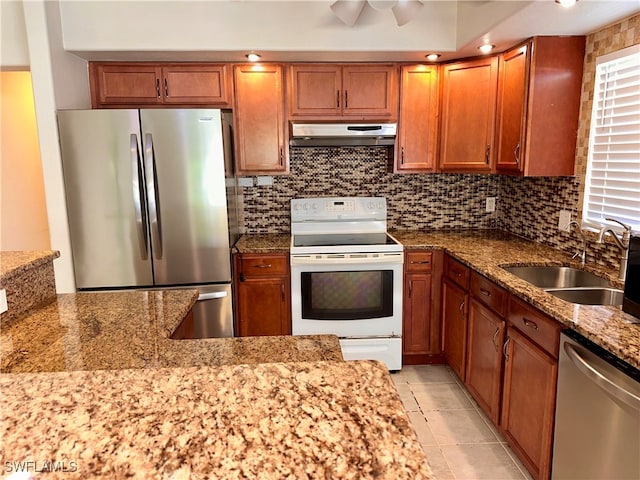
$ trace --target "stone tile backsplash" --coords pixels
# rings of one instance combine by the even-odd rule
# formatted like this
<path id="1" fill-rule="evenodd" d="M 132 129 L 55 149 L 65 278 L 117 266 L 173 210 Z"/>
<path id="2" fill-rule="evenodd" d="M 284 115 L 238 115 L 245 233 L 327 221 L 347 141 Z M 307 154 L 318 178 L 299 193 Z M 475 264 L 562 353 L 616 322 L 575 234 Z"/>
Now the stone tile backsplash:
<path id="1" fill-rule="evenodd" d="M 567 233 L 557 230 L 559 211 L 565 209 L 572 211 L 572 218 L 576 218 L 579 206 L 580 184 L 578 179 L 573 177 L 541 177 L 527 178 L 498 175 L 463 174 L 390 174 L 387 165 L 390 153 L 386 147 L 342 147 L 338 148 L 290 148 L 291 175 L 275 176 L 272 186 L 242 187 L 244 231 L 251 234 L 272 233 L 288 233 L 290 229 L 290 199 L 323 196 L 382 196 L 388 200 L 388 228 L 408 230 L 482 228 L 500 228 L 522 237 L 554 247 L 571 254 L 581 248 L 580 236 L 575 232 Z M 593 243 L 596 235 L 589 233 L 588 263 L 596 263 L 617 269 L 619 255 L 617 250 Z M 489 195 L 497 198 L 496 213 L 485 213 L 485 200 Z"/>

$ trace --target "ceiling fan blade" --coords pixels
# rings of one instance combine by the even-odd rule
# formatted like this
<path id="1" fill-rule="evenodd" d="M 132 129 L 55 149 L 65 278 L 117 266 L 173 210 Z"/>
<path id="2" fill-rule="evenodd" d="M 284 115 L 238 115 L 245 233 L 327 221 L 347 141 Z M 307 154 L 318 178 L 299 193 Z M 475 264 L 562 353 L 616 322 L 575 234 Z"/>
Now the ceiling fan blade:
<path id="1" fill-rule="evenodd" d="M 366 0 L 337 0 L 330 7 L 334 14 L 344 23 L 350 26 L 354 26 L 366 3 Z"/>
<path id="2" fill-rule="evenodd" d="M 414 19 L 418 15 L 420 11 L 424 6 L 422 2 L 418 0 L 399 0 L 392 8 L 393 13 L 396 19 L 397 25 L 402 26 Z"/>

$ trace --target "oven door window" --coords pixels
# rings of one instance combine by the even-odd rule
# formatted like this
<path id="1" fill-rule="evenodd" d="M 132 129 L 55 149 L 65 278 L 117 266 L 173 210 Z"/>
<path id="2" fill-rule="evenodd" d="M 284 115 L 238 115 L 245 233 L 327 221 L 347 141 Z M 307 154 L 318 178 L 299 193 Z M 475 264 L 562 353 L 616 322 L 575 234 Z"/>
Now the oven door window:
<path id="1" fill-rule="evenodd" d="M 388 317 L 393 314 L 393 270 L 367 270 L 362 271 L 305 272 L 301 274 L 302 317 L 306 319 L 329 320 L 343 320 L 366 319 Z"/>

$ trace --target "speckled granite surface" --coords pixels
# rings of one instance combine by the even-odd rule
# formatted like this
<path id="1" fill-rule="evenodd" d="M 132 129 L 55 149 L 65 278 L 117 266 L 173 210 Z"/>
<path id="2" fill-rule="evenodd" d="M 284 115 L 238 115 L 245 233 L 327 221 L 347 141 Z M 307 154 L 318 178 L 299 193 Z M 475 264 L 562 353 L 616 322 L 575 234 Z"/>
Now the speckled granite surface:
<path id="1" fill-rule="evenodd" d="M 56 294 L 53 266 L 53 260 L 59 256 L 59 251 L 1 251 L 0 255 L 0 284 L 6 291 L 7 297 L 8 311 L 0 315 L 3 327 L 18 319 L 28 310 L 45 304 L 53 300 Z"/>
<path id="2" fill-rule="evenodd" d="M 223 339 L 173 340 L 168 338 L 185 316 L 197 298 L 197 290 L 160 290 L 66 294 L 59 295 L 55 301 L 31 313 L 13 325 L 0 331 L 0 372 L 40 372 L 86 370 L 104 370 L 172 367 L 211 366 L 297 361 L 343 361 L 338 338 L 331 335 L 295 337 L 266 337 Z"/>
<path id="3" fill-rule="evenodd" d="M 422 450 L 386 368 L 377 361 L 349 362 L 278 363 L 272 364 L 147 370 L 143 376 L 136 370 L 9 375 L 0 376 L 0 389 L 7 393 L 0 398 L 0 457 L 6 462 L 51 460 L 75 464 L 76 472 L 47 474 L 45 478 L 92 478 L 199 479 L 203 478 L 298 479 L 418 479 L 431 478 Z"/>
<path id="4" fill-rule="evenodd" d="M 235 248 L 241 253 L 289 253 L 290 249 L 291 237 L 289 234 L 265 234 L 263 235 L 243 235 L 236 244 Z"/>
<path id="5" fill-rule="evenodd" d="M 634 366 L 640 369 L 640 325 L 629 323 L 633 318 L 618 307 L 581 305 L 569 303 L 557 298 L 503 270 L 500 266 L 533 265 L 573 265 L 579 267 L 579 263 L 571 259 L 569 255 L 544 245 L 526 240 L 504 232 L 492 230 L 465 230 L 459 231 L 391 231 L 392 235 L 403 244 L 405 249 L 443 249 L 454 257 L 567 326 L 577 331 Z M 260 252 L 273 246 L 284 248 L 285 242 L 282 235 L 246 235 L 241 238 L 243 253 Z M 586 269 L 607 278 L 619 289 L 623 284 L 617 280 L 617 272 L 606 272 L 587 265 Z"/>

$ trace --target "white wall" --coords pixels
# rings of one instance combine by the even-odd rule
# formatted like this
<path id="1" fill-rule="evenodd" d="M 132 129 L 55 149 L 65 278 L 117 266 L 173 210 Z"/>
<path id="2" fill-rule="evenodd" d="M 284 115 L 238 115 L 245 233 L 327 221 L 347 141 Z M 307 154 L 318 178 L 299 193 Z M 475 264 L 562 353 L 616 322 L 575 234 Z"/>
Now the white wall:
<path id="1" fill-rule="evenodd" d="M 14 69 L 28 69 L 29 63 L 29 56 L 23 8 L 21 0 L 0 0 L 0 67 Z"/>
<path id="2" fill-rule="evenodd" d="M 51 242 L 51 248 L 60 251 L 60 257 L 54 263 L 57 289 L 58 293 L 75 291 L 75 286 L 67 218 L 56 118 L 56 109 L 79 108 L 89 108 L 90 102 L 87 67 L 86 62 L 64 51 L 62 47 L 62 34 L 57 1 L 47 0 L 30 0 L 24 3 L 24 16 L 29 49 L 38 132 L 40 147 Z"/>

